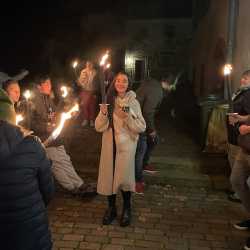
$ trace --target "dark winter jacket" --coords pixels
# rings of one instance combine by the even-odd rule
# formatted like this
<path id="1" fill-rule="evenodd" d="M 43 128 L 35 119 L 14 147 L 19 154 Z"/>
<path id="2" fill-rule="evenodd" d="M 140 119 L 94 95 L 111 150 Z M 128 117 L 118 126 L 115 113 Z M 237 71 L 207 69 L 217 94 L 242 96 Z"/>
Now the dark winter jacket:
<path id="1" fill-rule="evenodd" d="M 233 100 L 233 111 L 238 113 L 241 115 L 249 115 L 250 113 L 250 87 L 244 87 L 246 88 L 242 88 L 234 95 Z"/>
<path id="2" fill-rule="evenodd" d="M 35 132 L 33 133 L 40 138 L 43 143 L 49 136 L 51 134 L 47 132 L 48 123 L 51 122 L 49 118 L 49 114 L 52 113 L 56 112 L 56 108 L 55 104 L 53 100 L 50 96 L 43 94 L 38 91 L 38 89 L 34 89 L 34 96 L 36 96 L 32 99 L 31 118 L 31 125 L 30 129 Z"/>
<path id="3" fill-rule="evenodd" d="M 150 78 L 143 82 L 137 90 L 136 92 L 136 96 L 141 106 L 143 116 L 146 122 L 147 132 L 151 132 L 156 129 L 155 128 L 155 115 L 156 111 L 160 104 L 163 98 L 163 91 L 160 82 L 154 79 Z"/>
<path id="4" fill-rule="evenodd" d="M 46 156 L 44 149 L 38 138 L 33 136 L 24 136 L 19 128 L 4 121 L 0 121 L 0 226 L 0 239 L 1 249 L 8 250 L 50 250 L 52 246 L 47 214 L 46 207 L 52 197 L 54 189 L 51 168 L 51 163 Z"/>

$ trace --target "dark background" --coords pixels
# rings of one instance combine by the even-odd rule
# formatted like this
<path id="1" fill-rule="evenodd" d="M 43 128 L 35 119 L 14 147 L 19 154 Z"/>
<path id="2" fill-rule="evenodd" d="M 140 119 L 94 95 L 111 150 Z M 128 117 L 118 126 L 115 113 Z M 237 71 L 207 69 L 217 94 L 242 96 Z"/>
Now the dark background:
<path id="1" fill-rule="evenodd" d="M 75 58 L 87 58 L 103 45 L 103 48 L 108 47 L 116 39 L 123 39 L 125 23 L 127 19 L 146 18 L 185 17 L 191 17 L 192 13 L 192 0 L 134 0 L 121 1 L 123 0 L 97 1 L 67 0 L 54 0 L 52 1 L 34 1 L 34 3 L 20 2 L 9 1 L 5 7 L 1 6 L 1 15 L 0 20 L 1 36 L 0 53 L 1 57 L 0 64 L 0 70 L 12 74 L 23 68 L 27 69 L 34 74 L 41 71 L 49 71 L 55 57 L 63 66 L 69 64 Z"/>

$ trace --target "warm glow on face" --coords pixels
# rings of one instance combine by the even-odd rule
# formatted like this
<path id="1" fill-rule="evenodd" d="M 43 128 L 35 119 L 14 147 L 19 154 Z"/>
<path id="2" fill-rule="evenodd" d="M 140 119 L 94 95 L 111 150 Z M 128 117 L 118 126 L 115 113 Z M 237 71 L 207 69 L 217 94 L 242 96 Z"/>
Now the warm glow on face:
<path id="1" fill-rule="evenodd" d="M 44 94 L 46 95 L 50 95 L 51 93 L 52 88 L 51 81 L 52 80 L 48 79 L 47 80 L 42 83 L 41 83 L 40 87 L 40 91 Z"/>
<path id="2" fill-rule="evenodd" d="M 6 91 L 7 91 L 8 96 L 9 96 L 13 103 L 17 103 L 19 101 L 20 97 L 20 88 L 18 83 L 16 82 L 11 83 L 9 86 L 8 86 Z"/>
<path id="3" fill-rule="evenodd" d="M 126 93 L 126 92 L 128 88 L 128 77 L 124 74 L 118 74 L 118 75 L 115 80 L 115 88 L 118 93 L 118 94 L 122 94 Z"/>

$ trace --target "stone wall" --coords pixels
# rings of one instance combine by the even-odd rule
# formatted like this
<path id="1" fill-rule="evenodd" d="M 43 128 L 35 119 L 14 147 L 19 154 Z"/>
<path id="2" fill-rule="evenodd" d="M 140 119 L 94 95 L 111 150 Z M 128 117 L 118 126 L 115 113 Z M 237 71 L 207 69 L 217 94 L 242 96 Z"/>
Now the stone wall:
<path id="1" fill-rule="evenodd" d="M 228 8 L 228 0 L 212 0 L 211 5 L 207 14 L 200 22 L 194 34 L 192 50 L 192 63 L 195 93 L 197 97 L 210 94 L 222 94 L 223 88 L 223 81 L 222 68 L 224 63 L 223 59 L 226 55 L 227 40 Z M 249 14 L 250 4 L 250 0 L 239 0 L 239 11 L 237 16 L 236 31 L 236 40 L 233 55 L 232 89 L 234 92 L 239 86 L 239 82 L 242 72 L 250 68 L 250 31 L 249 33 L 250 18 Z"/>
<path id="2" fill-rule="evenodd" d="M 209 94 L 222 94 L 223 90 L 223 79 L 222 68 L 224 63 L 226 52 L 227 31 L 228 9 L 228 0 L 212 0 L 208 12 L 201 20 L 194 33 L 194 37 L 192 47 L 192 64 L 194 85 L 194 89 L 196 96 L 201 96 Z"/>

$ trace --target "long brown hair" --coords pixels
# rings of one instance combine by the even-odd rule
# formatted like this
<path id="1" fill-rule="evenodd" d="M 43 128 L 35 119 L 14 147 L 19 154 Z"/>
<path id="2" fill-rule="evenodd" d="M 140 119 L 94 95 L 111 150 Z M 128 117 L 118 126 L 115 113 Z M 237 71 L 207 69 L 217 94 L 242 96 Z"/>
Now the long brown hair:
<path id="1" fill-rule="evenodd" d="M 109 104 L 108 107 L 108 111 L 110 124 L 113 123 L 113 115 L 115 102 L 115 98 L 116 98 L 118 93 L 117 92 L 115 88 L 115 84 L 116 80 L 119 75 L 125 75 L 128 79 L 128 87 L 126 91 L 126 92 L 130 91 L 132 86 L 131 87 L 131 82 L 127 73 L 123 71 L 120 71 L 120 72 L 116 74 L 113 80 L 113 81 L 109 87 L 107 93 L 107 104 Z"/>

